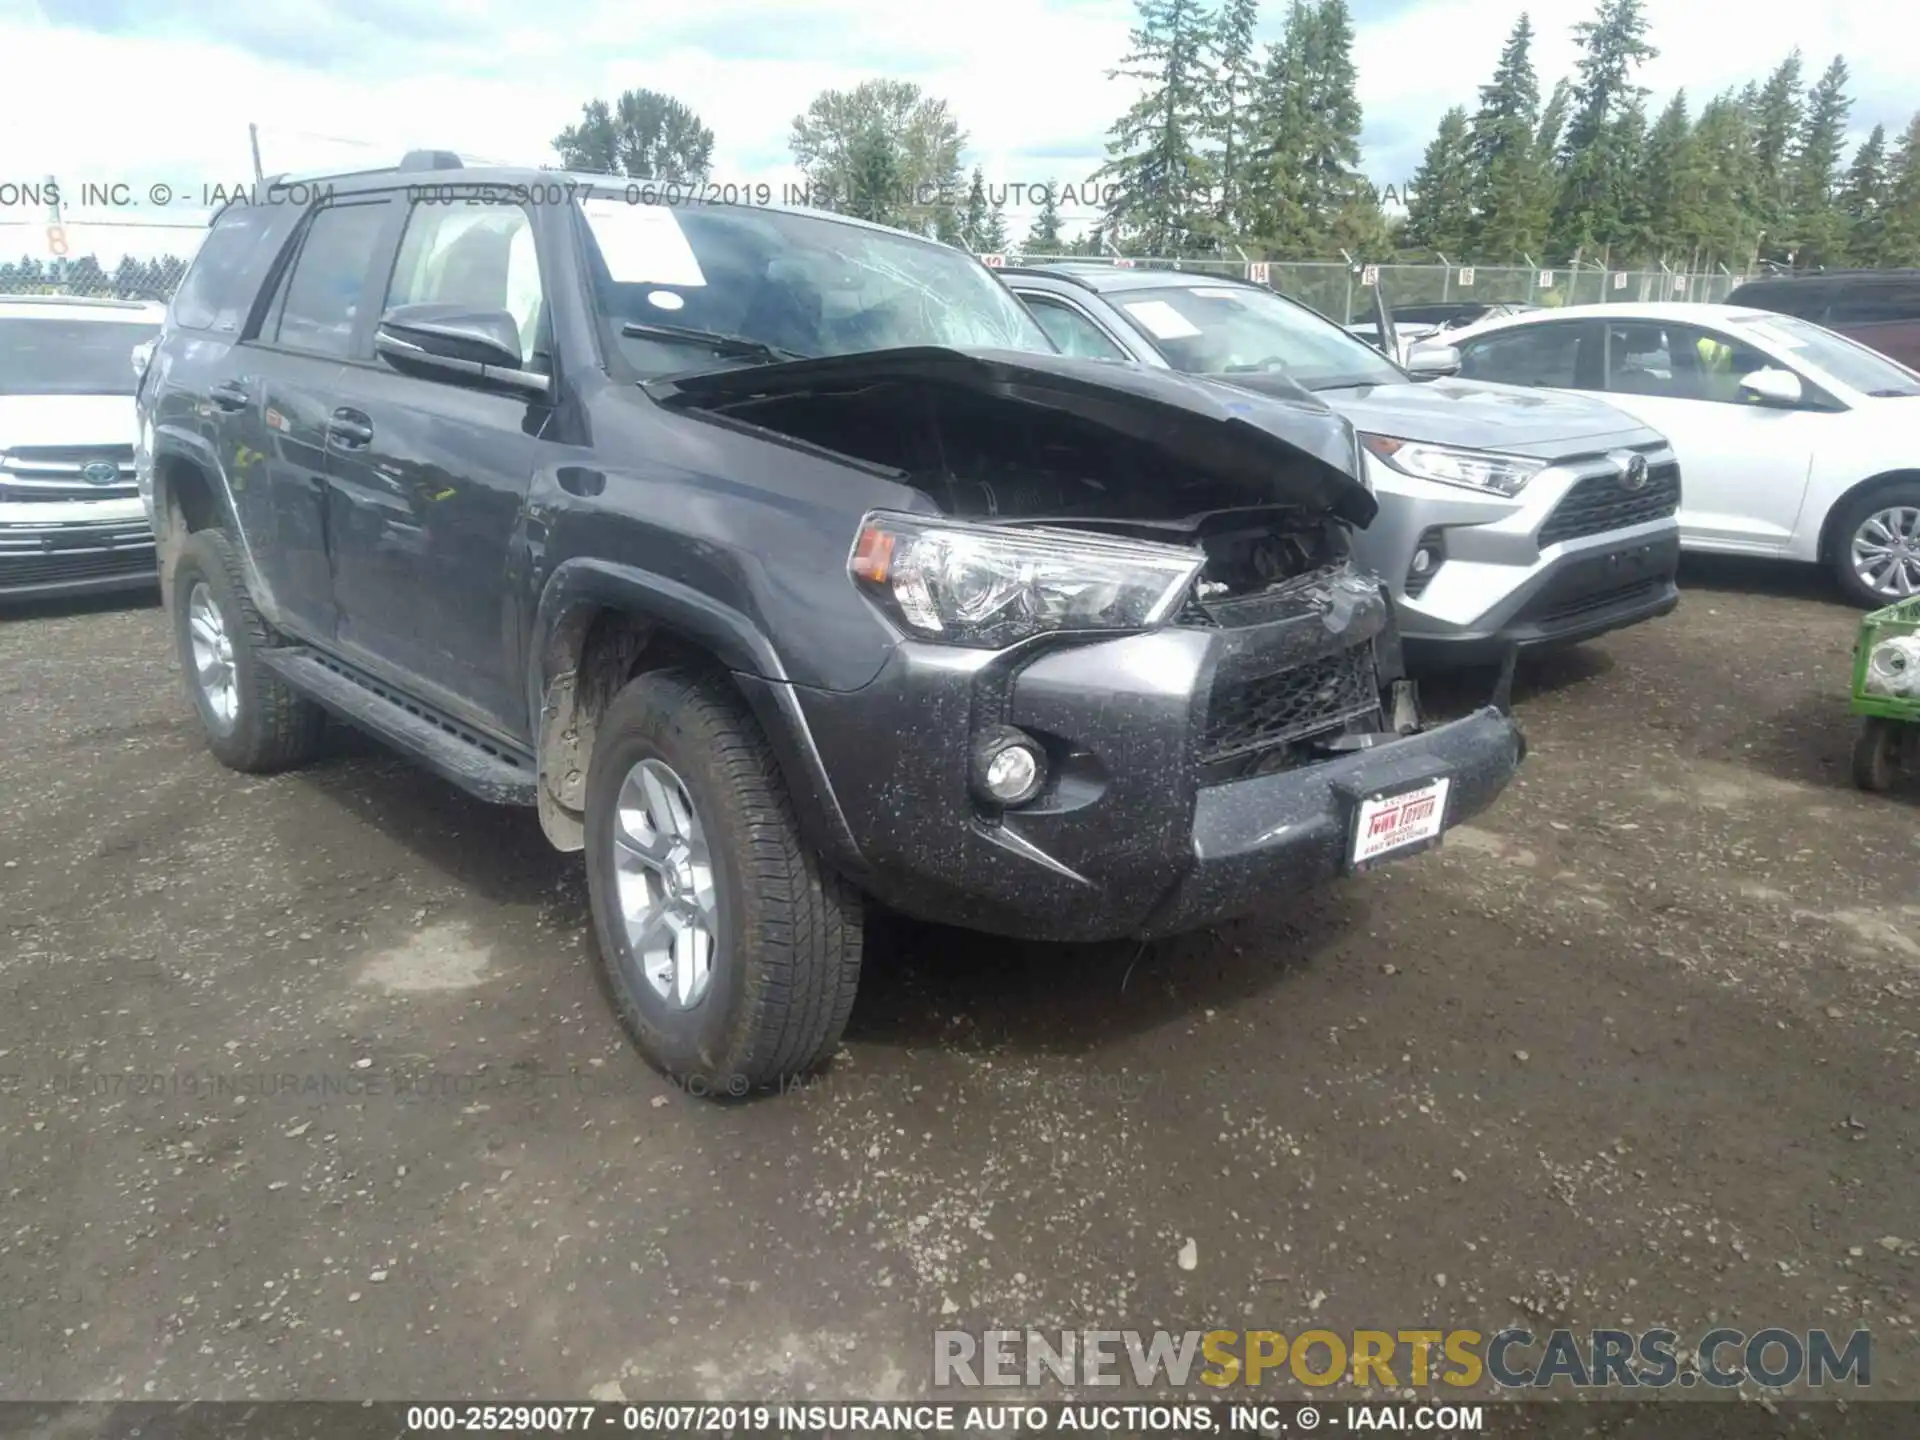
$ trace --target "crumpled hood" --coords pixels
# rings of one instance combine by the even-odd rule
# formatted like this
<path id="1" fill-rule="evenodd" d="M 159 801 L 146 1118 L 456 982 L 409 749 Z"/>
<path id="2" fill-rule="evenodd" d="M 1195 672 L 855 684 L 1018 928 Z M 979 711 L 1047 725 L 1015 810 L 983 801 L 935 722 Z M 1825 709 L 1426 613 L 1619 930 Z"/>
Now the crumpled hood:
<path id="1" fill-rule="evenodd" d="M 959 386 L 1025 406 L 1068 414 L 1165 453 L 1173 464 L 1231 482 L 1248 492 L 1248 503 L 1313 503 L 1361 528 L 1372 520 L 1378 505 L 1362 480 L 1363 464 L 1353 427 L 1320 398 L 1290 382 L 1255 393 L 1171 371 L 1041 352 L 935 347 L 909 347 L 711 371 L 653 380 L 643 388 L 662 404 L 696 406 L 886 382 L 911 381 Z M 1305 469 L 1310 493 L 1301 494 L 1300 474 Z"/>
<path id="2" fill-rule="evenodd" d="M 1429 443 L 1497 450 L 1554 458 L 1594 448 L 1593 442 L 1604 439 L 1612 443 L 1644 442 L 1659 438 L 1640 422 L 1600 400 L 1575 393 L 1449 378 L 1423 382 L 1411 381 L 1319 391 L 1314 394 L 1352 422 L 1358 430 Z M 1244 379 L 1264 386 L 1267 377 L 1250 375 Z"/>

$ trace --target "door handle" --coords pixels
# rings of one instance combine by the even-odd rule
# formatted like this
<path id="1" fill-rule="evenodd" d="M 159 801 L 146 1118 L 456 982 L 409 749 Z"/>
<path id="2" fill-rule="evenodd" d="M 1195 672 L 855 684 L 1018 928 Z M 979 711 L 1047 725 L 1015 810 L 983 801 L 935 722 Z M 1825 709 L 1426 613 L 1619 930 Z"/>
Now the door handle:
<path id="1" fill-rule="evenodd" d="M 332 412 L 328 429 L 328 442 L 342 449 L 360 449 L 370 444 L 374 433 L 370 419 L 364 413 L 348 408 L 340 408 Z"/>
<path id="2" fill-rule="evenodd" d="M 229 381 L 214 385 L 209 391 L 209 397 L 216 406 L 223 410 L 234 411 L 241 409 L 249 404 L 252 397 L 248 387 L 238 382 Z"/>

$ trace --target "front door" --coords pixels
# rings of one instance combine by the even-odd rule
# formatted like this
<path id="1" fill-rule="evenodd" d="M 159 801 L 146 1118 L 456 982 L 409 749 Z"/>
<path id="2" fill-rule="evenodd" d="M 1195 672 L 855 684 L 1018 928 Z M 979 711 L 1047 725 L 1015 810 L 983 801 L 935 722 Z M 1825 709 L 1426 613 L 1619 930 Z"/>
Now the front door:
<path id="1" fill-rule="evenodd" d="M 388 207 L 386 196 L 326 204 L 310 215 L 257 334 L 233 349 L 233 371 L 211 389 L 210 403 L 230 414 L 222 457 L 248 545 L 261 554 L 263 573 L 286 628 L 306 640 L 330 641 L 337 621 L 325 517 L 326 441 L 332 394 L 344 369 Z"/>
<path id="2" fill-rule="evenodd" d="M 1816 439 L 1824 417 L 1818 410 L 1771 407 L 1746 398 L 1739 387 L 1739 376 L 1777 363 L 1724 334 L 1689 325 L 1647 320 L 1609 320 L 1606 324 L 1606 400 L 1667 436 L 1681 465 L 1682 503 L 1679 518 L 1684 541 L 1695 548 L 1762 554 L 1782 551 L 1793 536 L 1807 489 Z"/>
<path id="3" fill-rule="evenodd" d="M 329 445 L 333 585 L 340 607 L 341 650 L 449 713 L 511 739 L 527 731 L 518 601 L 526 557 L 521 521 L 550 411 L 547 401 L 472 382 L 403 374 L 373 357 L 371 332 L 335 391 Z M 388 287 L 376 308 L 439 301 L 514 315 L 522 340 L 522 368 L 550 374 L 542 280 L 530 214 L 519 204 L 416 202 L 405 219 Z"/>

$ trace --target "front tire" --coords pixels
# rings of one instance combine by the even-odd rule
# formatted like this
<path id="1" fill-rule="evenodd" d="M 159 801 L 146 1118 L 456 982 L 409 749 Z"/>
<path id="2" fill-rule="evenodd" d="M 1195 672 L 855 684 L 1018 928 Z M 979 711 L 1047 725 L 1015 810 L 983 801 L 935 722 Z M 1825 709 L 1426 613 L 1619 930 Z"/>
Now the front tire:
<path id="1" fill-rule="evenodd" d="M 1902 480 L 1878 487 L 1850 501 L 1834 522 L 1833 570 L 1841 589 L 1854 604 L 1867 609 L 1878 609 L 1920 592 L 1920 482 Z"/>
<path id="2" fill-rule="evenodd" d="M 599 727 L 589 768 L 585 818 L 589 894 L 603 976 L 617 1013 L 645 1060 L 698 1095 L 737 1096 L 783 1084 L 816 1068 L 839 1045 L 857 988 L 863 937 L 861 897 L 824 866 L 798 833 L 781 773 L 750 712 L 724 680 L 675 669 L 638 676 L 614 699 Z"/>
<path id="3" fill-rule="evenodd" d="M 259 652 L 273 645 L 274 635 L 250 599 L 231 540 L 223 531 L 203 530 L 189 534 L 174 567 L 170 598 L 176 643 L 186 685 L 214 756 L 231 769 L 248 773 L 272 773 L 304 763 L 317 749 L 324 724 L 324 711 L 295 692 L 259 660 Z"/>

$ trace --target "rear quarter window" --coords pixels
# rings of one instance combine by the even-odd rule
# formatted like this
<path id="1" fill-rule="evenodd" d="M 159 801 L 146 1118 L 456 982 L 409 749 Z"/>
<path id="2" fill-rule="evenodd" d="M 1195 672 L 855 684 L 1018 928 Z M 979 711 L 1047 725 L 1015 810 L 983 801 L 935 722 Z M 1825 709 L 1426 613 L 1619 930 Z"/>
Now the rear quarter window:
<path id="1" fill-rule="evenodd" d="M 219 213 L 170 304 L 170 322 L 184 329 L 238 335 L 273 257 L 301 212 L 298 206 L 236 204 Z"/>
<path id="2" fill-rule="evenodd" d="M 1736 287 L 1726 300 L 1729 305 L 1751 307 L 1821 322 L 1826 313 L 1832 295 L 1828 286 L 1812 281 L 1788 281 Z"/>
<path id="3" fill-rule="evenodd" d="M 1837 325 L 1920 321 L 1920 276 L 1889 276 L 1842 288 L 1834 297 L 1826 323 Z"/>

